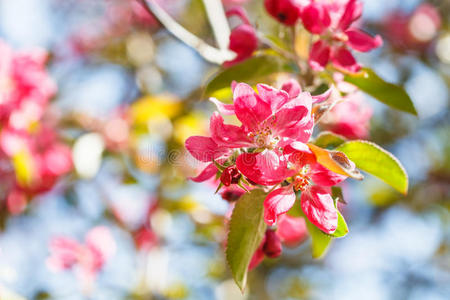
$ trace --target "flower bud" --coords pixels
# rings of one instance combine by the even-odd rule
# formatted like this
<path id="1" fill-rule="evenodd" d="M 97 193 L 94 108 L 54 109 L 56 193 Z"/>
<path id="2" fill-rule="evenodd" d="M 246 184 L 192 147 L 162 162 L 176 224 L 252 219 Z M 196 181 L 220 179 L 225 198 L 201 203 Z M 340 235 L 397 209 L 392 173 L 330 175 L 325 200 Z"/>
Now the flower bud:
<path id="1" fill-rule="evenodd" d="M 265 234 L 265 242 L 263 247 L 263 251 L 266 256 L 271 258 L 275 258 L 281 255 L 282 250 L 282 246 L 280 238 L 278 236 L 274 230 L 270 229 L 268 229 Z"/>
<path id="2" fill-rule="evenodd" d="M 269 14 L 280 22 L 288 26 L 294 25 L 300 17 L 301 8 L 299 4 L 294 0 L 265 0 L 264 4 L 266 9 Z"/>
<path id="3" fill-rule="evenodd" d="M 221 177 L 220 176 L 220 181 L 226 186 L 230 186 L 231 184 L 235 184 L 239 183 L 239 179 L 241 178 L 241 175 L 236 166 L 229 166 L 223 171 Z"/>

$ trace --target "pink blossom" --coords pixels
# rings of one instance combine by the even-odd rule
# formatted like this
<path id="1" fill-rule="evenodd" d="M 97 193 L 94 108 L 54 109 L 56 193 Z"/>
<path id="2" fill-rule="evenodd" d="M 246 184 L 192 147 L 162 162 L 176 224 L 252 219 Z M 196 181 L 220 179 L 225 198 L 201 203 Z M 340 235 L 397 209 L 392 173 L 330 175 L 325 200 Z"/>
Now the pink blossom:
<path id="1" fill-rule="evenodd" d="M 341 1 L 331 4 L 325 1 L 312 1 L 302 9 L 301 17 L 305 28 L 314 34 L 320 35 L 320 40 L 316 41 L 312 46 L 309 61 L 310 66 L 315 70 L 320 71 L 324 69 L 330 60 L 335 67 L 351 72 L 358 72 L 361 68 L 348 48 L 361 52 L 366 52 L 381 46 L 383 41 L 379 35 L 372 37 L 366 33 L 354 27 L 350 27 L 354 22 L 360 18 L 362 10 L 362 3 L 357 0 L 348 0 L 344 2 Z"/>
<path id="2" fill-rule="evenodd" d="M 311 136 L 313 124 L 311 116 L 311 108 L 313 100 L 309 93 L 303 92 L 298 87 L 296 94 L 291 97 L 287 92 L 262 84 L 257 85 L 258 94 L 248 84 L 240 83 L 234 87 L 233 97 L 234 101 L 232 105 L 226 106 L 216 100 L 214 101 L 218 107 L 219 111 L 233 112 L 241 122 L 241 126 L 225 124 L 221 115 L 217 112 L 211 117 L 210 124 L 211 137 L 202 137 L 196 136 L 186 139 L 186 148 L 198 161 L 209 162 L 213 160 L 222 159 L 226 160 L 237 149 L 251 149 L 251 151 L 242 151 L 237 157 L 235 162 L 238 170 L 252 182 L 265 185 L 272 185 L 283 181 L 291 172 L 287 167 L 288 161 L 282 154 L 281 148 L 294 141 L 307 142 Z M 202 181 L 214 176 L 214 166 L 210 163 L 194 181 Z"/>
<path id="3" fill-rule="evenodd" d="M 108 228 L 103 226 L 99 226 L 92 229 L 86 234 L 84 244 L 70 238 L 64 237 L 57 237 L 52 239 L 49 246 L 50 252 L 50 256 L 47 260 L 47 265 L 54 271 L 61 271 L 77 267 L 77 275 L 84 285 L 90 286 L 104 266 L 111 258 L 114 254 L 116 250 L 116 244 Z"/>

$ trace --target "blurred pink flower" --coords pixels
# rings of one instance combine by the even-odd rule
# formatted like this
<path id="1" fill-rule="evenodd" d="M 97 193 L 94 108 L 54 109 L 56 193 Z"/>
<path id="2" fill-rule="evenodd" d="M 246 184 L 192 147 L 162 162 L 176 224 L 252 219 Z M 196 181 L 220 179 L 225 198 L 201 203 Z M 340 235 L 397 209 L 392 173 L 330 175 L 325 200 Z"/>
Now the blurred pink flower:
<path id="1" fill-rule="evenodd" d="M 428 3 L 423 3 L 416 8 L 413 12 L 409 14 L 398 10 L 391 13 L 384 19 L 383 24 L 384 33 L 393 47 L 403 51 L 423 51 L 437 35 L 441 25 L 441 17 L 436 7 Z"/>
<path id="2" fill-rule="evenodd" d="M 324 128 L 349 139 L 364 139 L 369 136 L 370 122 L 373 112 L 372 108 L 367 104 L 362 93 L 356 92 L 343 97 L 344 101 L 333 107 L 325 116 L 321 123 Z"/>
<path id="3" fill-rule="evenodd" d="M 103 226 L 97 226 L 92 229 L 86 234 L 84 244 L 70 238 L 64 237 L 56 237 L 51 240 L 49 247 L 50 255 L 47 260 L 47 264 L 50 269 L 56 272 L 77 267 L 77 276 L 85 288 L 90 288 L 95 280 L 97 275 L 111 258 L 115 254 L 116 248 L 115 242 L 108 228 Z"/>
<path id="4" fill-rule="evenodd" d="M 41 118 L 45 106 L 49 100 L 56 92 L 56 86 L 54 82 L 48 74 L 45 68 L 45 63 L 47 59 L 47 52 L 41 49 L 35 49 L 27 51 L 14 51 L 4 42 L 0 40 L 0 120 L 3 124 L 11 127 L 15 129 L 27 129 L 32 123 L 37 121 Z"/>

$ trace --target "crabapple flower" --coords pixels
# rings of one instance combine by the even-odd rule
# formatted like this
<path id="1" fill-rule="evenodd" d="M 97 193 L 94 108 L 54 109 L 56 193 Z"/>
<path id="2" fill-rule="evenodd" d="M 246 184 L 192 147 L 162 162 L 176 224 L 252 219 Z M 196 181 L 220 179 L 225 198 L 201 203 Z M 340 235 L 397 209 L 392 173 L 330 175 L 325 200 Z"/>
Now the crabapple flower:
<path id="1" fill-rule="evenodd" d="M 309 59 L 309 63 L 312 69 L 319 71 L 323 70 L 330 60 L 335 67 L 351 72 L 358 72 L 361 67 L 351 53 L 348 48 L 361 52 L 367 52 L 382 45 L 382 41 L 381 37 L 377 35 L 374 37 L 350 25 L 360 18 L 362 10 L 362 3 L 357 0 L 349 0 L 345 2 L 330 3 L 325 1 L 312 1 L 306 6 L 302 8 L 301 16 L 304 27 L 313 34 L 320 35 L 320 39 L 312 45 Z"/>
<path id="2" fill-rule="evenodd" d="M 85 242 L 81 243 L 73 239 L 65 237 L 59 237 L 53 238 L 49 245 L 50 255 L 47 260 L 47 264 L 50 269 L 56 272 L 74 268 L 77 267 L 77 276 L 84 286 L 89 288 L 95 280 L 97 275 L 114 254 L 116 249 L 116 244 L 108 228 L 103 226 L 97 226 L 89 231 L 85 237 Z"/>
<path id="3" fill-rule="evenodd" d="M 312 99 L 309 93 L 304 92 L 295 97 L 291 98 L 287 92 L 262 84 L 257 84 L 258 94 L 248 84 L 240 83 L 234 87 L 233 97 L 234 101 L 231 107 L 227 107 L 227 112 L 232 111 L 241 122 L 241 126 L 225 124 L 222 116 L 215 111 L 210 120 L 210 127 L 211 137 L 192 136 L 186 140 L 186 147 L 193 157 L 200 161 L 209 162 L 220 158 L 226 159 L 237 149 L 251 149 L 252 152 L 245 151 L 237 154 L 236 165 L 238 170 L 254 183 L 269 185 L 279 183 L 291 173 L 287 167 L 288 161 L 284 158 L 280 150 L 284 146 L 294 141 L 307 142 L 311 136 L 313 124 L 311 113 Z M 211 163 L 193 181 L 202 181 L 214 176 L 214 167 Z M 223 106 L 219 104 L 217 109 L 222 110 Z"/>
<path id="4" fill-rule="evenodd" d="M 230 50 L 236 53 L 236 57 L 229 61 L 224 62 L 224 66 L 228 67 L 238 63 L 250 57 L 257 48 L 258 44 L 258 39 L 255 30 L 249 21 L 246 12 L 240 7 L 234 7 L 227 11 L 227 16 L 229 17 L 235 15 L 239 17 L 242 23 L 231 30 L 229 41 L 230 39 L 229 48 Z"/>
<path id="5" fill-rule="evenodd" d="M 283 215 L 294 205 L 296 197 L 295 192 L 300 190 L 301 194 L 301 207 L 310 222 L 326 233 L 333 233 L 337 227 L 338 214 L 334 205 L 334 201 L 330 194 L 330 187 L 335 185 L 346 179 L 347 176 L 334 173 L 316 162 L 314 153 L 303 143 L 296 142 L 286 147 L 286 152 L 291 153 L 289 159 L 297 173 L 292 176 L 291 184 L 274 190 L 268 194 L 264 202 L 265 211 L 264 218 L 268 225 L 272 225 L 276 223 L 279 216 Z"/>
<path id="6" fill-rule="evenodd" d="M 297 0 L 264 0 L 264 4 L 267 11 L 271 16 L 281 23 L 288 26 L 293 26 L 299 20 L 301 12 L 301 7 Z"/>

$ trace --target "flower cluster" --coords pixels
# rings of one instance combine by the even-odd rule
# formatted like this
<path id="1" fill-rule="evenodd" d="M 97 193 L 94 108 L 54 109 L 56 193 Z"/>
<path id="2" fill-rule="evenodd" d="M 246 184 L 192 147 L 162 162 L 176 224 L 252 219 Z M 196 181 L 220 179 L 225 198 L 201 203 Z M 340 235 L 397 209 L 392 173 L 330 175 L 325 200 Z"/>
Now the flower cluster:
<path id="1" fill-rule="evenodd" d="M 103 226 L 99 226 L 92 229 L 86 234 L 84 243 L 80 243 L 73 239 L 65 237 L 56 237 L 51 240 L 49 248 L 50 250 L 50 256 L 47 261 L 49 268 L 56 272 L 77 267 L 77 275 L 86 290 L 90 289 L 97 275 L 102 269 L 107 262 L 114 254 L 116 250 L 116 244 L 108 228 Z"/>
<path id="2" fill-rule="evenodd" d="M 209 162 L 205 169 L 193 180 L 199 182 L 215 177 L 220 179 L 219 189 L 223 187 L 238 186 L 245 191 L 259 187 L 268 191 L 264 204 L 264 220 L 270 226 L 275 225 L 296 202 L 296 194 L 301 193 L 300 200 L 301 208 L 310 222 L 326 233 L 331 234 L 338 228 L 338 214 L 334 200 L 331 195 L 330 188 L 346 179 L 352 173 L 343 171 L 345 169 L 354 170 L 355 166 L 345 155 L 339 152 L 330 152 L 308 143 L 312 134 L 314 123 L 314 107 L 328 98 L 330 92 L 317 96 L 311 96 L 308 92 L 304 92 L 296 81 L 290 80 L 279 89 L 263 84 L 257 84 L 258 94 L 246 83 L 233 84 L 233 104 L 225 104 L 213 98 L 219 112 L 215 112 L 210 119 L 210 137 L 200 136 L 192 136 L 186 140 L 186 147 L 193 157 L 202 162 Z M 240 126 L 225 123 L 220 113 L 224 115 L 234 115 L 241 122 Z M 324 155 L 328 155 L 337 167 L 332 168 L 320 159 Z M 276 240 L 269 231 L 265 243 Z"/>
<path id="3" fill-rule="evenodd" d="M 353 25 L 362 15 L 362 3 L 358 0 L 329 1 L 325 0 L 265 0 L 264 4 L 268 13 L 279 22 L 287 26 L 295 26 L 300 20 L 304 28 L 313 35 L 313 42 L 309 56 L 309 66 L 316 71 L 322 71 L 330 61 L 336 68 L 349 72 L 358 72 L 361 67 L 348 48 L 361 52 L 367 52 L 382 45 L 382 40 L 380 36 L 373 37 Z M 230 49 L 238 54 L 233 63 L 248 58 L 257 46 L 256 34 L 245 16 L 242 20 L 245 24 L 239 26 L 234 29 L 230 37 Z"/>
<path id="4" fill-rule="evenodd" d="M 0 134 L 0 157 L 2 165 L 0 172 L 3 179 L 4 189 L 7 193 L 6 198 L 10 213 L 19 213 L 25 208 L 28 195 L 45 191 L 50 189 L 60 176 L 64 175 L 72 169 L 71 151 L 69 147 L 60 142 L 56 132 L 50 124 L 43 124 L 43 113 L 47 110 L 50 98 L 56 93 L 56 85 L 49 76 L 45 68 L 47 53 L 39 49 L 28 51 L 15 51 L 3 42 L 0 41 L 0 120 L 2 128 Z"/>

